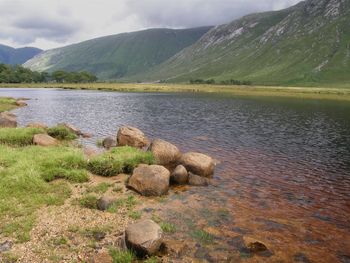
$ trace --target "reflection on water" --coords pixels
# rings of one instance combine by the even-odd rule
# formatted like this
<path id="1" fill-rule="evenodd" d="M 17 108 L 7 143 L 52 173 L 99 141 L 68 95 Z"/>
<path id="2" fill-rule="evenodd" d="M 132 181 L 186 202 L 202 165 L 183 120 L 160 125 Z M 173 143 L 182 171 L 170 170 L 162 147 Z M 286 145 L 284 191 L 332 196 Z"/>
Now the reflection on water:
<path id="1" fill-rule="evenodd" d="M 175 143 L 184 151 L 198 149 L 211 155 L 220 161 L 211 187 L 207 188 L 191 188 L 180 195 L 173 193 L 167 202 L 172 205 L 166 212 L 167 218 L 178 224 L 180 230 L 176 235 L 183 239 L 194 228 L 204 229 L 215 236 L 213 244 L 199 244 L 193 255 L 216 263 L 225 252 L 231 260 L 253 262 L 349 262 L 350 252 L 350 104 L 345 102 L 309 100 L 230 97 L 216 94 L 147 94 L 80 91 L 1 89 L 0 96 L 30 97 L 29 106 L 16 111 L 21 125 L 34 121 L 39 121 L 52 125 L 59 122 L 68 122 L 96 135 L 90 143 L 97 138 L 114 134 L 120 126 L 126 124 L 139 127 L 151 138 L 160 137 Z M 242 236 L 250 236 L 261 240 L 271 248 L 271 255 L 252 256 L 242 250 Z"/>

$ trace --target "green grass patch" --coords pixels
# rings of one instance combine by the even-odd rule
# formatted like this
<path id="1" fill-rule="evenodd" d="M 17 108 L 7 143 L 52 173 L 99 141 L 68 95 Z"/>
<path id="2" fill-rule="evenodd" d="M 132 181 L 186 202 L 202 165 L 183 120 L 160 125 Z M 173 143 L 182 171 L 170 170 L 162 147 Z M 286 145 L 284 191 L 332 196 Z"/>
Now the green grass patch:
<path id="1" fill-rule="evenodd" d="M 195 231 L 191 232 L 191 236 L 195 239 L 202 244 L 211 244 L 213 242 L 214 238 L 211 234 L 203 230 L 193 230 Z"/>
<path id="2" fill-rule="evenodd" d="M 81 206 L 85 208 L 92 209 L 97 209 L 97 203 L 98 199 L 97 196 L 90 194 L 83 196 L 77 200 L 80 205 Z"/>
<path id="3" fill-rule="evenodd" d="M 142 214 L 140 211 L 130 211 L 128 214 L 128 216 L 134 220 L 137 220 L 141 218 Z"/>
<path id="4" fill-rule="evenodd" d="M 2 234 L 11 237 L 16 238 L 18 242 L 26 242 L 29 238 L 29 233 L 35 223 L 34 212 L 42 206 L 55 205 L 62 205 L 71 193 L 69 185 L 63 180 L 48 182 L 58 178 L 64 178 L 74 182 L 86 181 L 88 178 L 82 175 L 86 165 L 83 154 L 79 149 L 67 147 L 51 147 L 29 146 L 20 148 L 14 147 L 14 148 L 4 145 L 0 145 L 0 227 Z"/>
<path id="5" fill-rule="evenodd" d="M 109 207 L 107 211 L 113 213 L 119 212 L 117 211 L 122 208 L 126 208 L 129 212 L 130 211 L 136 206 L 137 202 L 135 196 L 131 195 L 126 198 L 121 198 L 117 200 Z"/>
<path id="6" fill-rule="evenodd" d="M 175 233 L 176 231 L 176 226 L 173 224 L 169 222 L 160 222 L 160 226 L 163 231 L 163 232 L 168 233 Z"/>
<path id="7" fill-rule="evenodd" d="M 107 177 L 116 175 L 123 172 L 128 173 L 132 172 L 135 167 L 140 164 L 152 164 L 155 162 L 153 154 L 150 152 L 145 152 L 136 148 L 126 146 L 124 147 L 118 147 L 111 150 L 101 155 L 92 158 L 88 164 L 88 169 L 94 174 Z"/>
<path id="8" fill-rule="evenodd" d="M 110 186 L 111 188 L 111 184 L 104 182 L 102 182 L 97 185 L 88 187 L 87 190 L 88 193 L 97 193 L 102 194 L 107 192 L 109 188 Z"/>
<path id="9" fill-rule="evenodd" d="M 36 128 L 1 128 L 0 131 L 0 144 L 5 144 L 11 146 L 25 146 L 33 144 L 33 138 L 35 134 L 40 134 L 46 132 L 42 129 Z"/>
<path id="10" fill-rule="evenodd" d="M 155 256 L 148 258 L 145 260 L 144 259 L 144 263 L 156 263 L 160 262 L 157 257 L 153 257 Z"/>
<path id="11" fill-rule="evenodd" d="M 113 263 L 131 263 L 135 260 L 136 256 L 135 255 L 132 251 L 126 250 L 127 251 L 118 250 L 114 248 L 110 248 L 109 250 L 109 254 L 110 254 L 113 260 Z"/>
<path id="12" fill-rule="evenodd" d="M 0 98 L 0 112 L 8 111 L 13 109 L 16 108 L 16 100 L 11 98 Z"/>
<path id="13" fill-rule="evenodd" d="M 59 140 L 68 140 L 66 141 L 77 139 L 78 137 L 76 134 L 71 131 L 66 127 L 62 125 L 56 125 L 58 126 L 51 127 L 47 129 L 47 133 L 51 136 Z"/>

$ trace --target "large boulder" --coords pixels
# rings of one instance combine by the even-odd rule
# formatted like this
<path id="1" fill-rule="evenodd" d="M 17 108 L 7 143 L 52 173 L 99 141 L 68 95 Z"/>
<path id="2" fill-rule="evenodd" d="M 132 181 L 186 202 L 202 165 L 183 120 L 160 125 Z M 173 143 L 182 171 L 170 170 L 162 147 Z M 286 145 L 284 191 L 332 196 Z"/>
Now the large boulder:
<path id="1" fill-rule="evenodd" d="M 152 152 L 156 160 L 156 163 L 160 165 L 166 165 L 174 163 L 176 163 L 181 156 L 181 154 L 178 148 L 174 145 L 166 141 L 159 139 L 155 139 L 151 144 L 148 150 Z"/>
<path id="2" fill-rule="evenodd" d="M 34 123 L 29 123 L 25 126 L 31 128 L 37 128 L 46 129 L 49 127 L 45 124 L 37 122 L 32 122 Z"/>
<path id="3" fill-rule="evenodd" d="M 214 160 L 209 156 L 200 153 L 194 152 L 190 152 L 182 155 L 180 159 L 180 164 L 182 164 L 187 170 L 188 171 L 198 175 L 207 177 L 211 176 L 214 172 L 215 164 Z"/>
<path id="4" fill-rule="evenodd" d="M 125 239 L 127 247 L 132 250 L 136 252 L 139 257 L 150 256 L 156 254 L 159 250 L 162 243 L 163 235 L 161 228 L 158 224 L 151 220 L 143 220 L 130 225 L 126 228 L 125 235 Z"/>
<path id="5" fill-rule="evenodd" d="M 0 128 L 13 128 L 17 127 L 17 123 L 15 115 L 10 114 L 12 113 L 2 112 L 4 113 L 0 113 Z"/>
<path id="6" fill-rule="evenodd" d="M 109 149 L 113 147 L 116 147 L 117 146 L 117 142 L 115 138 L 110 136 L 108 137 L 106 137 L 102 142 L 102 146 L 107 149 Z"/>
<path id="7" fill-rule="evenodd" d="M 207 178 L 196 175 L 190 172 L 189 175 L 188 180 L 188 184 L 194 186 L 208 186 L 209 184 L 209 179 Z"/>
<path id="8" fill-rule="evenodd" d="M 170 177 L 170 173 L 165 167 L 157 165 L 140 165 L 135 169 L 134 169 L 133 173 L 128 182 L 128 186 L 136 191 L 142 195 L 147 196 L 160 196 L 167 193 L 169 188 Z"/>
<path id="9" fill-rule="evenodd" d="M 177 184 L 187 184 L 188 182 L 188 177 L 189 179 L 188 173 L 186 169 L 183 165 L 178 165 L 171 174 L 171 178 L 170 179 L 172 183 Z"/>
<path id="10" fill-rule="evenodd" d="M 52 137 L 46 134 L 35 134 L 33 138 L 33 142 L 35 145 L 44 146 L 55 146 L 59 144 L 59 141 Z"/>
<path id="11" fill-rule="evenodd" d="M 117 140 L 118 146 L 129 146 L 141 148 L 145 147 L 148 143 L 148 141 L 144 133 L 140 130 L 136 128 L 128 126 L 125 126 L 120 128 L 117 134 Z"/>

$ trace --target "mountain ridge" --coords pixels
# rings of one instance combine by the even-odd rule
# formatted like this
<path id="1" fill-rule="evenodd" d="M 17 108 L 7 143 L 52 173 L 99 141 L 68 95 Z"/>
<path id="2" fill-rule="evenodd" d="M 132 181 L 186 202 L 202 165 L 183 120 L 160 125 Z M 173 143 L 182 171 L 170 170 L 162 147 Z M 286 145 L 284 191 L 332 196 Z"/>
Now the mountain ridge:
<path id="1" fill-rule="evenodd" d="M 18 64 L 22 64 L 33 57 L 43 51 L 42 50 L 34 47 L 12 48 L 14 47 L 12 47 L 0 44 L 0 63 L 13 65 Z"/>

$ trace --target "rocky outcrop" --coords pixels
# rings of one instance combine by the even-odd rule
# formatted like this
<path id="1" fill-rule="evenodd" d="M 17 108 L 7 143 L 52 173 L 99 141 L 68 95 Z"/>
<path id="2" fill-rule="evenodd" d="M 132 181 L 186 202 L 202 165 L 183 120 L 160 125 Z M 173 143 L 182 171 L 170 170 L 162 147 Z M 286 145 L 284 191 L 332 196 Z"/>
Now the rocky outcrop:
<path id="1" fill-rule="evenodd" d="M 41 146 L 57 146 L 59 143 L 59 141 L 52 137 L 46 134 L 35 134 L 33 138 L 33 144 Z"/>
<path id="2" fill-rule="evenodd" d="M 186 169 L 183 165 L 178 165 L 171 174 L 171 179 L 170 177 L 171 183 L 177 184 L 181 184 L 181 185 L 189 183 L 188 182 L 188 173 Z"/>
<path id="3" fill-rule="evenodd" d="M 180 159 L 180 162 L 187 170 L 188 171 L 200 176 L 203 176 L 208 177 L 214 174 L 215 163 L 214 161 L 211 157 L 201 153 L 194 152 L 190 152 L 182 155 Z"/>
<path id="4" fill-rule="evenodd" d="M 189 175 L 188 181 L 189 185 L 196 186 L 208 186 L 209 184 L 209 179 L 207 178 L 196 175 L 190 172 Z"/>
<path id="5" fill-rule="evenodd" d="M 181 152 L 179 150 L 176 146 L 166 141 L 159 139 L 155 139 L 151 144 L 148 150 L 152 152 L 156 160 L 156 163 L 160 165 L 166 165 L 170 164 L 175 163 L 178 161 L 181 156 Z"/>
<path id="6" fill-rule="evenodd" d="M 6 112 L 2 112 L 1 114 L 0 112 L 0 128 L 13 128 L 17 127 L 17 123 L 16 116 L 10 113 Z"/>
<path id="7" fill-rule="evenodd" d="M 34 123 L 29 123 L 25 126 L 31 128 L 37 128 L 46 129 L 49 127 L 45 124 L 37 122 L 32 122 Z"/>
<path id="8" fill-rule="evenodd" d="M 126 126 L 120 128 L 117 134 L 117 142 L 118 146 L 129 146 L 141 148 L 147 146 L 148 142 L 148 141 L 144 133 L 140 130 L 134 127 Z"/>
<path id="9" fill-rule="evenodd" d="M 170 177 L 170 173 L 165 167 L 157 165 L 145 165 L 141 164 L 134 171 L 128 182 L 128 186 L 136 191 L 142 195 L 147 196 L 160 196 L 167 193 L 169 188 Z"/>
<path id="10" fill-rule="evenodd" d="M 162 243 L 163 235 L 161 228 L 158 224 L 151 220 L 145 220 L 134 223 L 128 226 L 125 232 L 125 239 L 127 247 L 132 250 L 136 252 L 139 257 L 150 256 L 156 254 L 159 250 Z"/>
<path id="11" fill-rule="evenodd" d="M 102 142 L 102 146 L 107 149 L 109 149 L 113 147 L 116 147 L 117 146 L 117 142 L 115 138 L 110 136 L 108 137 L 106 137 Z"/>

